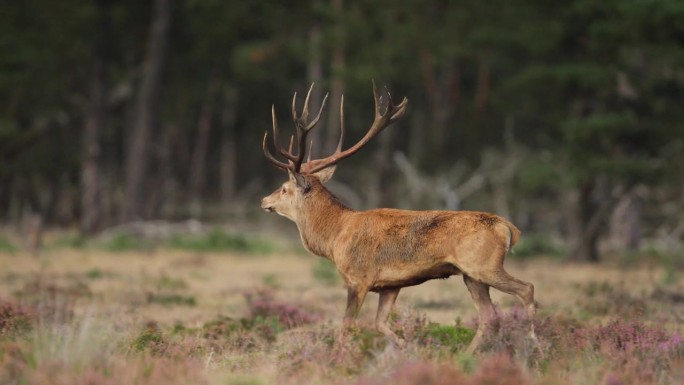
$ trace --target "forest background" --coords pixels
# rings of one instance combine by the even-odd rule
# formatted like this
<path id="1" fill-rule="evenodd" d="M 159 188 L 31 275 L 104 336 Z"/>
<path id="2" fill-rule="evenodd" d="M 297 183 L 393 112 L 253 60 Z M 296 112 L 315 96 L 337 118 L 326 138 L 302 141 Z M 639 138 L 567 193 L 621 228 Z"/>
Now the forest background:
<path id="1" fill-rule="evenodd" d="M 0 4 L 0 221 L 5 229 L 38 246 L 44 229 L 77 229 L 86 238 L 115 227 L 155 220 L 173 223 L 193 219 L 206 223 L 260 224 L 274 219 L 259 212 L 259 199 L 280 185 L 285 175 L 268 165 L 260 149 L 264 131 L 271 128 L 270 106 L 274 104 L 282 127 L 290 128 L 289 109 L 293 93 L 303 94 L 315 82 L 312 109 L 328 91 L 330 96 L 321 127 L 314 133 L 314 157 L 333 150 L 339 130 L 339 99 L 344 94 L 348 146 L 363 135 L 372 121 L 372 80 L 410 102 L 406 117 L 382 133 L 372 144 L 340 166 L 330 187 L 354 208 L 465 209 L 491 211 L 511 219 L 526 233 L 528 247 L 542 253 L 556 253 L 569 259 L 596 261 L 612 252 L 681 255 L 684 233 L 684 3 L 675 0 L 526 2 L 482 1 L 304 1 L 300 2 L 193 0 L 133 0 L 61 1 L 27 0 Z"/>

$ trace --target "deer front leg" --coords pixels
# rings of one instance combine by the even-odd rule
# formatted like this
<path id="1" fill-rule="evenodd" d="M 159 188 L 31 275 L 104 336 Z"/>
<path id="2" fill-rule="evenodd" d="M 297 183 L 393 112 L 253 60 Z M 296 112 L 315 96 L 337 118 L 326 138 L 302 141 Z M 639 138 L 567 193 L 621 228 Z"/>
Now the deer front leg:
<path id="1" fill-rule="evenodd" d="M 366 295 L 369 290 L 365 287 L 355 286 L 349 285 L 347 288 L 348 293 L 347 296 L 347 304 L 344 319 L 344 325 L 346 329 L 354 325 L 356 317 L 357 317 Z"/>
<path id="2" fill-rule="evenodd" d="M 388 317 L 399 293 L 400 289 L 396 288 L 397 289 L 390 289 L 379 292 L 379 300 L 377 313 L 375 323 L 376 329 L 383 334 L 391 339 L 397 346 L 401 347 L 405 345 L 405 341 L 391 330 L 387 324 Z"/>

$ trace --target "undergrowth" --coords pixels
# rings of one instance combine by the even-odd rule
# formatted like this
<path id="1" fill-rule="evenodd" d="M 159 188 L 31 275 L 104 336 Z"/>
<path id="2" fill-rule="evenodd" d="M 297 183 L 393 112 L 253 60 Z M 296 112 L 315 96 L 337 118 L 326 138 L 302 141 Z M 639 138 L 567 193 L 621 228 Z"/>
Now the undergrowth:
<path id="1" fill-rule="evenodd" d="M 217 228 L 207 232 L 196 234 L 177 234 L 159 239 L 146 238 L 140 235 L 122 232 L 102 238 L 89 239 L 77 234 L 68 234 L 57 237 L 46 244 L 46 249 L 61 249 L 65 248 L 78 249 L 88 249 L 103 250 L 111 252 L 140 251 L 148 251 L 160 248 L 167 249 L 200 252 L 212 252 L 231 251 L 248 254 L 259 255 L 271 254 L 283 248 L 268 239 L 230 232 Z M 18 249 L 4 238 L 0 238 L 0 252 L 14 253 Z"/>
<path id="2" fill-rule="evenodd" d="M 12 254 L 16 252 L 17 251 L 17 247 L 10 240 L 3 236 L 0 236 L 0 253 L 5 253 Z"/>
<path id="3" fill-rule="evenodd" d="M 501 312 L 489 325 L 479 353 L 472 356 L 464 352 L 473 337 L 477 325 L 454 323 L 449 325 L 432 323 L 423 315 L 411 310 L 401 310 L 391 315 L 389 326 L 407 342 L 399 348 L 362 319 L 354 327 L 344 328 L 323 316 L 319 310 L 306 303 L 281 297 L 275 289 L 263 288 L 245 291 L 244 298 L 246 307 L 241 317 L 218 316 L 200 324 L 192 322 L 164 325 L 152 320 L 129 320 L 122 324 L 95 312 L 84 314 L 73 311 L 73 302 L 62 298 L 89 298 L 78 286 L 34 285 L 28 286 L 14 298 L 0 300 L 0 383 L 15 384 L 203 384 L 270 383 L 287 384 L 365 384 L 436 385 L 449 384 L 484 385 L 566 384 L 641 385 L 680 384 L 684 378 L 684 337 L 657 324 L 646 322 L 638 317 L 612 317 L 603 322 L 596 320 L 588 321 L 561 314 L 542 314 L 534 320 L 537 342 L 528 337 L 530 322 L 520 307 Z M 159 285 L 177 289 L 184 286 L 181 280 L 163 276 L 157 280 Z M 611 292 L 600 287 L 588 289 L 600 293 Z"/>

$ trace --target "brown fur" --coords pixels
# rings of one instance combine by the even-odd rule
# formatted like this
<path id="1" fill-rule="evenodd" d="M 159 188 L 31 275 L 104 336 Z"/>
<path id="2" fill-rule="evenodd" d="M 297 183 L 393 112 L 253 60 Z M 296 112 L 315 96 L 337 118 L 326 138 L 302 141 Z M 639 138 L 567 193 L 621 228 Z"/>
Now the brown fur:
<path id="1" fill-rule="evenodd" d="M 326 189 L 316 175 L 295 175 L 290 172 L 290 181 L 262 201 L 262 207 L 288 217 L 297 224 L 304 245 L 310 252 L 333 261 L 348 287 L 348 300 L 345 323 L 352 322 L 369 290 L 381 293 L 376 325 L 379 330 L 402 345 L 403 341 L 389 329 L 385 322 L 400 288 L 421 284 L 428 280 L 462 274 L 480 314 L 480 326 L 469 350 L 476 348 L 489 321 L 495 312 L 487 291 L 491 286 L 518 297 L 527 309 L 530 317 L 534 316 L 533 286 L 508 275 L 503 268 L 504 257 L 512 246 L 519 240 L 520 232 L 515 226 L 505 219 L 490 213 L 467 211 L 415 211 L 392 209 L 380 209 L 357 211 L 348 208 Z"/>

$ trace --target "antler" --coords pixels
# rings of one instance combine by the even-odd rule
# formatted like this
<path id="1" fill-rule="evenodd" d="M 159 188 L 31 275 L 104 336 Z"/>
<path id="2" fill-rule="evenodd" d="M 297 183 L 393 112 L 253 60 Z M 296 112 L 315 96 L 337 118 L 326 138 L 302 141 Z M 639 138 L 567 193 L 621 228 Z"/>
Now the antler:
<path id="1" fill-rule="evenodd" d="M 272 106 L 273 142 L 278 152 L 288 160 L 288 163 L 281 162 L 273 156 L 268 148 L 268 131 L 265 133 L 262 146 L 265 155 L 275 166 L 284 170 L 290 170 L 297 173 L 299 172 L 306 153 L 306 138 L 308 134 L 319 122 L 322 111 L 325 106 L 327 100 L 328 94 L 324 98 L 318 113 L 316 117 L 309 123 L 308 118 L 309 114 L 308 109 L 310 96 L 315 83 L 312 83 L 306 97 L 301 115 L 297 116 L 296 105 L 297 93 L 294 94 L 292 104 L 292 116 L 296 127 L 297 153 L 293 154 L 292 144 L 293 142 L 291 137 L 290 145 L 288 151 L 280 147 L 279 132 L 275 110 L 275 106 Z"/>
<path id="2" fill-rule="evenodd" d="M 342 145 L 345 132 L 344 121 L 343 98 L 341 103 L 340 116 L 341 122 L 340 126 L 341 130 L 340 138 L 335 153 L 325 158 L 310 161 L 303 165 L 302 170 L 303 173 L 314 173 L 335 164 L 359 151 L 363 147 L 374 137 L 380 133 L 383 129 L 402 117 L 404 115 L 408 101 L 406 96 L 398 106 L 393 104 L 391 95 L 385 88 L 385 95 L 387 99 L 387 106 L 383 114 L 382 109 L 382 101 L 383 97 L 378 95 L 376 86 L 373 80 L 373 91 L 375 106 L 375 117 L 371 126 L 363 138 L 354 145 L 346 150 L 342 151 Z"/>
<path id="3" fill-rule="evenodd" d="M 288 159 L 288 163 L 280 162 L 269 152 L 267 142 L 268 132 L 264 135 L 263 149 L 266 156 L 275 166 L 285 170 L 290 170 L 294 172 L 311 174 L 336 164 L 340 161 L 356 153 L 385 128 L 403 116 L 405 112 L 408 100 L 404 98 L 400 104 L 394 106 L 390 93 L 385 89 L 387 104 L 384 112 L 382 112 L 383 96 L 379 96 L 374 81 L 373 84 L 373 91 L 375 106 L 375 117 L 371 126 L 363 138 L 353 146 L 342 152 L 342 146 L 345 134 L 344 117 L 344 97 L 341 101 L 340 112 L 340 137 L 335 153 L 325 158 L 313 160 L 308 159 L 306 163 L 302 163 L 306 150 L 306 137 L 309 131 L 318 123 L 320 115 L 328 95 L 324 99 L 318 114 L 312 122 L 308 123 L 308 103 L 313 83 L 309 90 L 301 116 L 297 116 L 295 107 L 296 93 L 293 99 L 292 113 L 296 128 L 298 151 L 296 155 L 292 153 L 292 141 L 288 152 L 279 146 L 279 133 L 274 110 L 272 108 L 274 140 L 274 145 L 284 157 Z"/>

